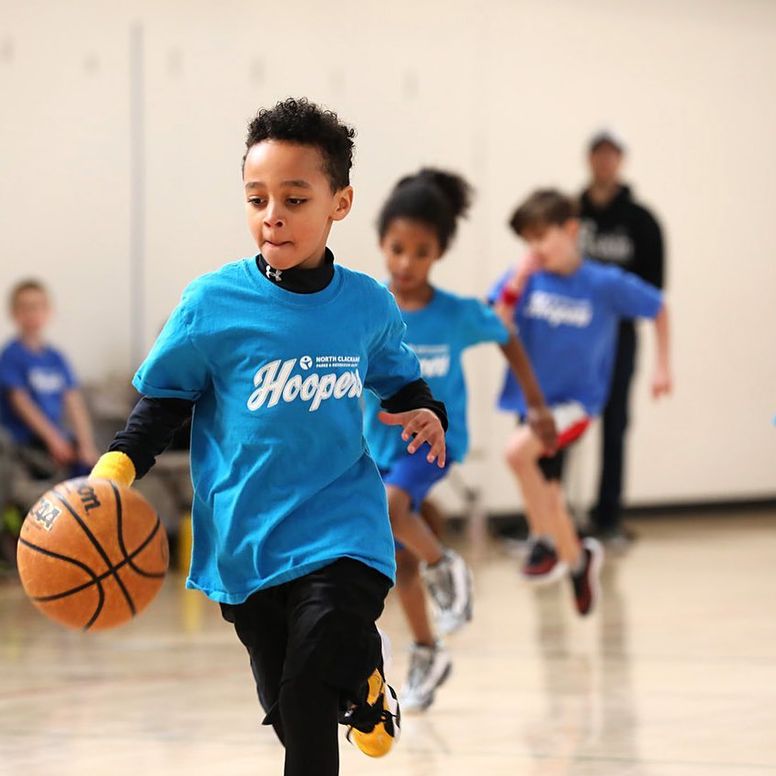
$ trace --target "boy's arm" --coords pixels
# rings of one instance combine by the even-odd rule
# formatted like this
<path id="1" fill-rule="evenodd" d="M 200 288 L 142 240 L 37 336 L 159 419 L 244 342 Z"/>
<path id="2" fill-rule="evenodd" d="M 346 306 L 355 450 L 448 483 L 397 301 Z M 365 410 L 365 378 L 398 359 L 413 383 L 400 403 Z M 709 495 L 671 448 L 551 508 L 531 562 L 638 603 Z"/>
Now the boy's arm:
<path id="1" fill-rule="evenodd" d="M 557 432 L 551 411 L 546 404 L 543 394 L 534 373 L 529 359 L 520 341 L 511 328 L 508 341 L 500 347 L 522 389 L 528 410 L 528 422 L 534 432 L 539 438 L 548 452 L 554 452 L 557 446 Z"/>
<path id="2" fill-rule="evenodd" d="M 494 304 L 495 311 L 506 325 L 510 325 L 513 319 L 515 308 L 518 304 L 530 276 L 539 269 L 538 261 L 534 254 L 528 253 L 522 259 L 514 272 L 502 287 L 499 295 Z"/>
<path id="3" fill-rule="evenodd" d="M 672 378 L 670 364 L 670 349 L 669 344 L 670 336 L 669 315 L 667 305 L 664 303 L 654 320 L 656 339 L 656 365 L 652 383 L 652 394 L 654 398 L 669 394 L 672 389 Z"/>
<path id="4" fill-rule="evenodd" d="M 65 413 L 72 427 L 77 444 L 77 453 L 80 460 L 90 465 L 94 465 L 98 458 L 98 453 L 94 441 L 92 426 L 83 396 L 80 390 L 75 387 L 66 392 L 64 397 Z"/>
<path id="5" fill-rule="evenodd" d="M 33 400 L 24 388 L 11 388 L 6 392 L 9 402 L 15 413 L 46 446 L 49 452 L 56 462 L 61 465 L 72 463 L 75 456 L 75 452 L 72 446 L 58 428 L 50 421 Z"/>
<path id="6" fill-rule="evenodd" d="M 109 479 L 129 487 L 134 480 L 143 477 L 153 466 L 157 457 L 170 443 L 175 433 L 191 415 L 194 402 L 184 399 L 143 397 L 134 408 L 127 421 L 125 428 L 116 435 L 107 452 L 99 460 L 91 472 L 92 477 Z"/>
<path id="7" fill-rule="evenodd" d="M 649 318 L 654 320 L 656 332 L 656 365 L 652 383 L 652 395 L 656 398 L 671 391 L 672 385 L 669 348 L 669 320 L 667 307 L 664 296 L 656 287 L 631 273 L 612 267 L 605 270 L 605 275 L 608 286 L 609 302 L 614 310 L 622 318 Z"/>
<path id="8" fill-rule="evenodd" d="M 420 409 L 428 409 L 436 415 L 445 431 L 448 427 L 448 418 L 444 403 L 435 400 L 427 382 L 421 378 L 409 383 L 392 396 L 381 401 L 381 407 L 389 413 L 397 413 Z"/>
<path id="9" fill-rule="evenodd" d="M 427 457 L 428 462 L 432 464 L 436 460 L 440 468 L 444 468 L 446 460 L 445 433 L 448 427 L 448 419 L 444 404 L 434 399 L 427 383 L 422 379 L 418 379 L 405 386 L 392 396 L 380 402 L 385 411 L 378 413 L 379 420 L 387 425 L 401 425 L 404 429 L 402 435 L 403 441 L 409 441 L 408 452 L 414 454 L 425 442 L 431 447 Z"/>

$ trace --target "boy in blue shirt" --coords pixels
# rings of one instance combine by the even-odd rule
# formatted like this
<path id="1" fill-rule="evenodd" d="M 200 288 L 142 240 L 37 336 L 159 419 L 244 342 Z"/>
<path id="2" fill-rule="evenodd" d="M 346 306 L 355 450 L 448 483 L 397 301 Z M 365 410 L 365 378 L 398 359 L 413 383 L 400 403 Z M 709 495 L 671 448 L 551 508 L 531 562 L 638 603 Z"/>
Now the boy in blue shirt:
<path id="1" fill-rule="evenodd" d="M 418 360 L 403 342 L 404 326 L 392 296 L 372 278 L 336 265 L 326 245 L 331 226 L 349 214 L 353 193 L 349 183 L 354 131 L 307 100 L 287 100 L 259 113 L 249 126 L 242 172 L 249 227 L 260 252 L 193 281 L 133 380 L 143 399 L 92 474 L 128 483 L 148 470 L 176 427 L 193 412 L 191 451 L 194 544 L 188 585 L 218 601 L 248 652 L 261 704 L 286 750 L 285 776 L 334 776 L 339 769 L 337 722 L 348 725 L 348 738 L 371 757 L 385 754 L 398 736 L 400 718 L 396 696 L 384 679 L 381 638 L 375 624 L 395 575 L 393 544 L 382 482 L 363 438 L 361 396 L 366 388 L 378 393 L 391 421 L 403 426 L 412 453 L 429 444 L 422 454 L 429 463 L 445 464 L 445 411 L 421 379 Z"/>
<path id="2" fill-rule="evenodd" d="M 469 209 L 470 187 L 460 176 L 434 169 L 424 169 L 399 181 L 382 207 L 378 220 L 379 241 L 390 277 L 389 286 L 396 299 L 407 328 L 406 340 L 420 360 L 422 373 L 436 397 L 444 401 L 451 424 L 447 437 L 447 465 L 443 470 L 416 456 L 408 456 L 402 434 L 381 421 L 379 400 L 368 393 L 365 432 L 371 450 L 383 474 L 394 536 L 397 540 L 397 588 L 413 637 L 408 678 L 400 696 L 404 710 L 423 711 L 433 703 L 436 691 L 451 672 L 451 659 L 442 642 L 436 639 L 428 617 L 422 576 L 437 610 L 437 631 L 443 635 L 459 628 L 472 617 L 470 572 L 460 555 L 443 546 L 419 513 L 428 491 L 448 473 L 449 465 L 463 460 L 468 450 L 466 385 L 461 361 L 464 350 L 483 341 L 497 343 L 526 391 L 531 424 L 548 448 L 555 444 L 553 421 L 519 341 L 483 301 L 457 296 L 431 284 L 430 274 L 454 237 L 458 220 Z"/>
<path id="3" fill-rule="evenodd" d="M 661 292 L 641 279 L 614 266 L 605 266 L 583 259 L 578 246 L 579 226 L 575 202 L 555 190 L 534 192 L 515 212 L 509 225 L 528 245 L 530 256 L 516 272 L 508 272 L 492 294 L 503 316 L 516 324 L 548 403 L 554 408 L 559 437 L 559 450 L 551 456 L 529 426 L 520 426 L 512 436 L 505 455 L 519 482 L 534 543 L 523 569 L 524 576 L 535 581 L 548 581 L 570 571 L 577 612 L 584 616 L 593 609 L 598 595 L 598 576 L 603 555 L 601 545 L 592 538 L 579 542 L 560 484 L 564 449 L 583 434 L 591 419 L 600 413 L 607 397 L 615 352 L 615 338 L 620 320 L 644 317 L 655 320 L 657 354 L 653 393 L 657 397 L 671 390 L 668 342 L 668 312 Z M 524 417 L 527 403 L 518 384 L 508 373 L 498 406 Z"/>
<path id="4" fill-rule="evenodd" d="M 37 280 L 25 280 L 16 285 L 10 294 L 10 309 L 18 334 L 0 351 L 0 422 L 20 449 L 22 459 L 28 457 L 34 473 L 43 478 L 57 475 L 76 476 L 88 473 L 98 457 L 88 413 L 72 369 L 65 356 L 45 341 L 45 329 L 51 317 L 51 304 L 45 286 Z M 40 452 L 50 456 L 51 468 L 40 465 Z"/>

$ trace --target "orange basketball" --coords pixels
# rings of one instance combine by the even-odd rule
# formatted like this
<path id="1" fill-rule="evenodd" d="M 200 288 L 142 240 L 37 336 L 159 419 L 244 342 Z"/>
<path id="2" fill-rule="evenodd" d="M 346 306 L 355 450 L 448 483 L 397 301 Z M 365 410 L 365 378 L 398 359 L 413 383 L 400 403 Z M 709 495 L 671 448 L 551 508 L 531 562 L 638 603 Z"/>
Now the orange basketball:
<path id="1" fill-rule="evenodd" d="M 34 604 L 49 618 L 69 627 L 87 630 L 102 630 L 123 624 L 143 610 L 153 599 L 161 587 L 168 565 L 168 545 L 165 530 L 151 505 L 136 491 L 107 481 L 78 478 L 61 483 L 43 495 L 27 514 L 21 531 L 17 553 L 18 569 L 24 589 Z"/>

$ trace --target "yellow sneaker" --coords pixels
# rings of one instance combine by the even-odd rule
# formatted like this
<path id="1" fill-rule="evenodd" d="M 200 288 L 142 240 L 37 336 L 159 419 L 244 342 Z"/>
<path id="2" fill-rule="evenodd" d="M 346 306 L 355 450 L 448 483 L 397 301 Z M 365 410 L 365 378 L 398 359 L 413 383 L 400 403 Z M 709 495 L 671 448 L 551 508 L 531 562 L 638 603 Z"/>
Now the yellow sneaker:
<path id="1" fill-rule="evenodd" d="M 400 737 L 400 726 L 401 714 L 396 693 L 386 682 L 382 672 L 376 668 L 368 681 L 368 689 L 365 702 L 350 708 L 343 721 L 348 725 L 347 739 L 369 757 L 381 757 L 387 754 Z"/>

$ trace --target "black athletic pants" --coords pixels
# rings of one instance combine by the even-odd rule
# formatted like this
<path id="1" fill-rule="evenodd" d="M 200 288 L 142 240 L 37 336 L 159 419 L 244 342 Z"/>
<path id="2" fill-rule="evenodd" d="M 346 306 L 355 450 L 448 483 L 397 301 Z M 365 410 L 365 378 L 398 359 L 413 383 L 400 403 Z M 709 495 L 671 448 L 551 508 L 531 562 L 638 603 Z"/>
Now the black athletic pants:
<path id="1" fill-rule="evenodd" d="M 621 515 L 621 504 L 625 454 L 625 438 L 629 415 L 629 398 L 636 357 L 637 342 L 634 324 L 628 320 L 620 323 L 615 361 L 609 398 L 602 417 L 602 461 L 598 500 L 592 514 L 593 526 L 601 532 L 616 531 L 620 527 Z"/>
<path id="2" fill-rule="evenodd" d="M 375 623 L 381 614 L 391 582 L 386 576 L 360 562 L 345 558 L 291 582 L 259 591 L 240 605 L 221 605 L 224 618 L 233 624 L 240 640 L 247 648 L 260 702 L 266 713 L 264 724 L 272 724 L 286 751 L 284 776 L 336 776 L 339 772 L 338 719 L 349 703 L 362 702 L 366 694 L 366 681 L 375 669 L 382 666 L 382 645 Z"/>

